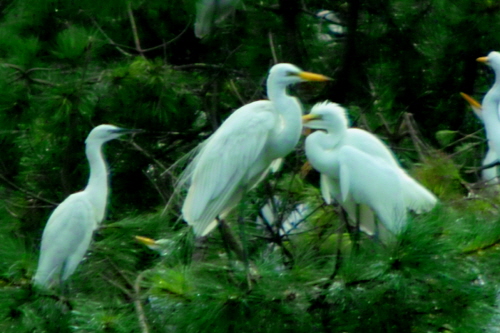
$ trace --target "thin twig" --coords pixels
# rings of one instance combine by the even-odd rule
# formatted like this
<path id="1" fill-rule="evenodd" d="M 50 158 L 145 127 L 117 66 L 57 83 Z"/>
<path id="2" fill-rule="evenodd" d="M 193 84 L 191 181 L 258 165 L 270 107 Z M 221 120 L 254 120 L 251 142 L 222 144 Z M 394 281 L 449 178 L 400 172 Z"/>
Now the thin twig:
<path id="1" fill-rule="evenodd" d="M 244 101 L 232 79 L 230 79 L 229 82 L 232 89 L 234 93 L 239 100 L 241 104 L 246 104 L 246 102 Z"/>
<path id="2" fill-rule="evenodd" d="M 20 187 L 6 178 L 4 175 L 0 174 L 0 179 L 2 180 L 10 186 L 19 191 L 27 195 L 44 202 L 54 206 L 56 206 L 59 204 L 39 196 L 31 192 Z"/>
<path id="3" fill-rule="evenodd" d="M 149 327 L 148 329 L 147 319 L 141 302 L 140 295 L 140 284 L 144 275 L 146 271 L 142 271 L 137 277 L 134 286 L 134 292 L 135 296 L 134 299 L 134 303 L 142 333 L 149 333 Z"/>
<path id="4" fill-rule="evenodd" d="M 481 130 L 477 130 L 477 131 L 470 134 L 468 134 L 459 139 L 456 140 L 443 147 L 442 149 L 444 149 L 457 144 L 458 143 L 471 138 L 477 138 L 476 134 L 484 130 L 482 130 L 481 128 Z"/>
<path id="5" fill-rule="evenodd" d="M 274 47 L 273 35 L 271 31 L 269 31 L 268 36 L 271 51 L 273 58 L 274 65 L 278 63 L 278 59 L 276 54 L 275 45 Z"/>
<path id="6" fill-rule="evenodd" d="M 109 278 L 104 275 L 105 274 L 99 273 L 99 276 L 114 286 L 119 289 L 126 295 L 131 299 L 135 298 L 134 297 L 134 295 L 128 290 L 125 287 Z"/>
<path id="7" fill-rule="evenodd" d="M 453 156 L 460 155 L 462 153 L 467 151 L 475 147 L 476 146 L 484 144 L 481 142 L 476 143 L 472 144 L 465 149 L 462 149 L 455 152 L 449 155 L 450 158 L 455 157 Z"/>
<path id="8" fill-rule="evenodd" d="M 131 139 L 131 140 L 128 141 L 134 148 L 150 159 L 156 164 L 162 168 L 163 172 L 164 172 L 169 169 L 163 163 L 156 159 L 148 152 Z"/>
<path id="9" fill-rule="evenodd" d="M 143 52 L 148 52 L 159 48 L 164 47 L 178 40 L 189 28 L 191 24 L 191 21 L 189 21 L 183 31 L 172 39 L 162 44 L 151 48 L 145 49 L 144 48 Z"/>
<path id="10" fill-rule="evenodd" d="M 131 5 L 131 1 L 128 1 L 127 6 L 127 10 L 131 25 L 134 39 L 134 42 L 136 46 L 136 49 L 140 55 L 144 58 L 144 54 L 140 44 L 140 41 L 137 28 L 133 14 Z"/>
<path id="11" fill-rule="evenodd" d="M 93 17 L 89 15 L 90 18 L 94 24 L 104 37 L 105 37 L 109 44 L 110 44 L 116 48 L 119 52 L 128 57 L 131 57 L 132 55 L 124 50 L 107 35 L 102 28 L 101 28 Z"/>
<path id="12" fill-rule="evenodd" d="M 143 173 L 160 195 L 163 200 L 165 205 L 167 204 L 169 200 L 165 197 L 165 195 L 161 190 L 160 188 L 154 180 L 154 179 L 151 178 L 146 171 L 143 170 Z"/>

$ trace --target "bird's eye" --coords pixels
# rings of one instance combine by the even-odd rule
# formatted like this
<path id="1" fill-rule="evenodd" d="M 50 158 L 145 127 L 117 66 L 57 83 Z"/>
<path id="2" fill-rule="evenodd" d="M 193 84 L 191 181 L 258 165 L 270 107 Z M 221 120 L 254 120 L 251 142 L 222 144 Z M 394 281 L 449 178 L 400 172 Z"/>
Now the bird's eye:
<path id="1" fill-rule="evenodd" d="M 297 76 L 297 73 L 296 73 L 292 71 L 287 71 L 286 74 L 286 76 Z"/>

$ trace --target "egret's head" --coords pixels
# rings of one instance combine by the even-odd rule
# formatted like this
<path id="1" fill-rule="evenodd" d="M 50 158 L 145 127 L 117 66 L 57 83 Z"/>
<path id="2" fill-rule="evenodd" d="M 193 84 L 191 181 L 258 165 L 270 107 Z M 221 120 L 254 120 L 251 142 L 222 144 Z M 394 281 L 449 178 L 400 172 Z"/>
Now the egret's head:
<path id="1" fill-rule="evenodd" d="M 117 138 L 123 135 L 141 132 L 143 130 L 131 129 L 127 129 L 121 128 L 111 125 L 104 124 L 96 127 L 90 132 L 86 140 L 86 144 L 90 141 L 95 141 L 106 142 Z"/>
<path id="2" fill-rule="evenodd" d="M 316 104 L 311 110 L 309 114 L 302 117 L 304 126 L 310 128 L 314 129 L 331 130 L 336 131 L 333 129 L 348 128 L 348 121 L 346 113 L 344 108 L 337 104 L 327 101 L 325 102 Z"/>
<path id="3" fill-rule="evenodd" d="M 294 65 L 287 63 L 281 63 L 275 65 L 271 68 L 269 73 L 268 84 L 271 82 L 281 85 L 285 86 L 296 83 L 310 81 L 326 81 L 331 79 L 323 75 L 303 71 L 299 68 Z"/>
<path id="4" fill-rule="evenodd" d="M 496 73 L 500 73 L 500 53 L 495 51 L 491 51 L 486 57 L 482 57 L 475 59 L 479 62 L 481 62 L 490 65 Z"/>

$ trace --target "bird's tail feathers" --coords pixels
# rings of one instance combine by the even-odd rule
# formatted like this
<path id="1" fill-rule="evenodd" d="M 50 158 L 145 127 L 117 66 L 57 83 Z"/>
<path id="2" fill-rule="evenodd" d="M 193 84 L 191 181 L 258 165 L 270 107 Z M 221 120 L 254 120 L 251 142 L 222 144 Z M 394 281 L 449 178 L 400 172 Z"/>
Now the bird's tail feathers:
<path id="1" fill-rule="evenodd" d="M 162 213 L 162 216 L 168 210 L 170 210 L 174 207 L 180 207 L 182 204 L 182 200 L 183 194 L 189 187 L 193 173 L 199 158 L 200 154 L 199 154 L 208 141 L 209 140 L 205 140 L 175 162 L 166 170 L 160 175 L 163 177 L 170 177 L 172 180 L 173 192 L 168 200 L 166 205 Z"/>
<path id="2" fill-rule="evenodd" d="M 407 207 L 411 210 L 418 214 L 429 211 L 433 209 L 437 203 L 437 197 L 423 186 L 409 176 L 405 175 L 404 195 L 404 200 Z"/>

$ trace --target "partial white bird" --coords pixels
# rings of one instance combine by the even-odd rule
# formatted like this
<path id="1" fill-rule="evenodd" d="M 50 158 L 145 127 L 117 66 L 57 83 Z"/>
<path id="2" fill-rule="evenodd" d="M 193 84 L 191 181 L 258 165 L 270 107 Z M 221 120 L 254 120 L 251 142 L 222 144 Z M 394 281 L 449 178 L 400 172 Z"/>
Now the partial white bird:
<path id="1" fill-rule="evenodd" d="M 481 170 L 481 176 L 482 180 L 488 183 L 493 185 L 498 183 L 500 174 L 497 166 Z M 463 98 L 469 103 L 473 111 L 478 118 L 484 123 L 482 112 L 482 107 L 480 103 L 470 96 L 464 93 L 460 93 Z M 483 166 L 489 165 L 493 163 L 498 160 L 498 158 L 495 152 L 492 148 L 489 139 L 488 141 L 488 146 L 486 154 L 482 162 Z"/>
<path id="2" fill-rule="evenodd" d="M 385 227 L 393 234 L 399 233 L 406 224 L 407 209 L 413 210 L 418 213 L 432 209 L 437 201 L 436 197 L 411 177 L 402 169 L 392 153 L 381 140 L 369 132 L 355 128 L 349 128 L 345 109 L 334 103 L 327 102 L 317 104 L 312 108 L 311 113 L 303 117 L 305 127 L 322 130 L 313 133 L 307 137 L 305 148 L 307 157 L 312 166 L 321 173 L 321 191 L 326 203 L 331 203 L 333 198 L 343 206 L 351 220 L 360 222 L 361 229 L 371 234 L 375 233 L 374 217 L 370 209 L 374 211 Z M 360 205 L 358 212 L 356 205 Z"/>
<path id="3" fill-rule="evenodd" d="M 304 221 L 311 210 L 308 204 L 302 203 L 295 205 L 291 211 L 285 211 L 288 207 L 279 196 L 273 196 L 273 198 L 268 200 L 268 202 L 264 205 L 260 211 L 262 215 L 257 217 L 257 224 L 261 225 L 265 223 L 273 227 L 280 223 L 279 228 L 279 235 L 287 235 L 295 233 L 299 229 L 302 222 Z"/>
<path id="4" fill-rule="evenodd" d="M 135 239 L 140 243 L 146 246 L 150 249 L 157 252 L 161 255 L 163 256 L 167 255 L 171 252 L 173 247 L 175 246 L 175 242 L 173 240 L 169 239 L 163 239 L 155 240 L 147 237 L 141 236 L 135 236 Z"/>
<path id="5" fill-rule="evenodd" d="M 50 286 L 54 280 L 64 281 L 71 276 L 83 258 L 90 244 L 93 232 L 104 218 L 108 196 L 108 171 L 102 152 L 102 145 L 107 142 L 125 134 L 135 133 L 140 130 L 134 130 L 119 128 L 112 125 L 99 125 L 90 132 L 86 140 L 86 154 L 90 167 L 90 176 L 87 185 L 83 191 L 75 193 L 66 198 L 54 211 L 51 215 L 43 232 L 38 266 L 33 283 L 44 288 Z"/>
<path id="6" fill-rule="evenodd" d="M 241 0 L 199 0 L 196 4 L 196 8 L 195 33 L 196 37 L 202 38 L 208 35 L 211 31 L 213 26 L 220 23 L 227 17 L 236 9 L 239 4 Z"/>
<path id="7" fill-rule="evenodd" d="M 276 166 L 276 161 L 284 157 L 294 149 L 301 135 L 302 125 L 301 121 L 302 111 L 299 101 L 286 93 L 287 85 L 305 81 L 325 81 L 330 79 L 322 75 L 302 71 L 294 65 L 283 63 L 272 66 L 267 81 L 267 93 L 270 101 L 256 101 L 239 108 L 222 124 L 220 128 L 203 143 L 198 153 L 182 175 L 177 188 L 189 183 L 189 189 L 182 208 L 183 219 L 193 227 L 196 236 L 203 236 L 210 232 L 217 224 L 216 217 L 223 218 L 241 199 L 244 193 L 258 184 L 265 176 L 271 167 Z"/>
<path id="8" fill-rule="evenodd" d="M 493 85 L 484 97 L 482 103 L 482 118 L 485 128 L 489 147 L 499 158 L 500 154 L 500 53 L 494 51 L 489 53 L 487 57 L 483 57 L 477 58 L 477 61 L 488 64 L 493 68 L 495 75 L 495 81 Z"/>

